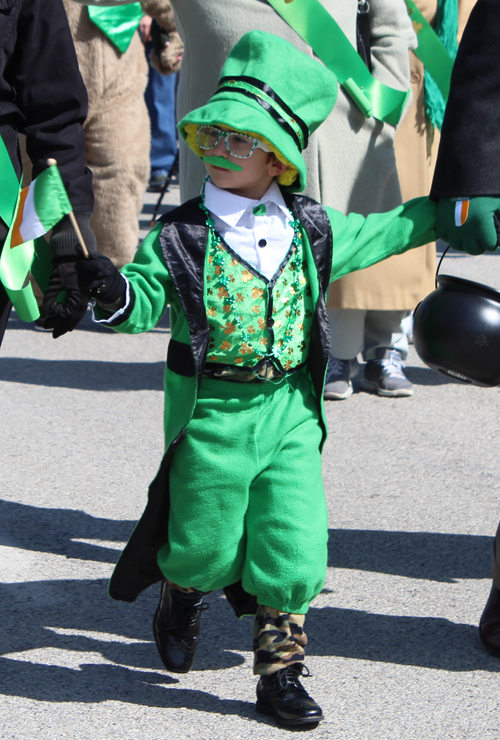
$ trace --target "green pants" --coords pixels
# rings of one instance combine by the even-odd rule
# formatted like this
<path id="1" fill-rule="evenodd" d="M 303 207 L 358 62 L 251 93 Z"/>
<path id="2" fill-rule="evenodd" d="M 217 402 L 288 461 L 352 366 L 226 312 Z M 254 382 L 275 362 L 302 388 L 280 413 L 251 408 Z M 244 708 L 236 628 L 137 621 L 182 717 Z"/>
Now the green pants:
<path id="1" fill-rule="evenodd" d="M 299 373 L 278 384 L 250 384 L 211 379 L 203 379 L 195 413 L 186 430 L 186 436 L 174 454 L 170 475 L 171 504 L 168 543 L 158 552 L 158 563 L 166 578 L 180 586 L 206 591 L 222 588 L 241 579 L 245 591 L 257 597 L 258 604 L 293 614 L 305 614 L 311 601 L 324 585 L 327 557 L 327 513 L 321 474 L 319 413 L 310 382 L 305 375 Z"/>

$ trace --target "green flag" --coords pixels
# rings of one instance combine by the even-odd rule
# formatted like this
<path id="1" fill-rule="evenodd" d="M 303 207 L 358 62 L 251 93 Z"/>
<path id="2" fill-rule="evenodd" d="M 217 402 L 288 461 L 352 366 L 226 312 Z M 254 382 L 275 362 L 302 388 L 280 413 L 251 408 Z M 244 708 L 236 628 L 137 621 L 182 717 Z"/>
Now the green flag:
<path id="1" fill-rule="evenodd" d="M 25 285 L 28 273 L 31 268 L 35 254 L 34 240 L 38 240 L 38 264 L 43 259 L 48 262 L 48 249 L 43 256 L 43 241 L 39 239 L 72 210 L 65 188 L 56 165 L 52 165 L 45 170 L 26 188 L 17 191 L 17 201 L 12 222 L 0 256 L 0 279 L 20 318 L 25 321 L 35 320 L 39 315 L 31 285 Z"/>

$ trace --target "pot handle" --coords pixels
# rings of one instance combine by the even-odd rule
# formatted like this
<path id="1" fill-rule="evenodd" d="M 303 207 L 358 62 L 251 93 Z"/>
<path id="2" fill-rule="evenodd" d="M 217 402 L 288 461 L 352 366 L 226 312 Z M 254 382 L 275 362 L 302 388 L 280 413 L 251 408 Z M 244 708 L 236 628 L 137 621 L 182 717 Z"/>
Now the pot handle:
<path id="1" fill-rule="evenodd" d="M 449 243 L 440 258 L 436 271 L 435 280 L 435 287 L 438 288 L 437 278 L 440 270 L 441 264 L 449 249 L 451 249 Z"/>

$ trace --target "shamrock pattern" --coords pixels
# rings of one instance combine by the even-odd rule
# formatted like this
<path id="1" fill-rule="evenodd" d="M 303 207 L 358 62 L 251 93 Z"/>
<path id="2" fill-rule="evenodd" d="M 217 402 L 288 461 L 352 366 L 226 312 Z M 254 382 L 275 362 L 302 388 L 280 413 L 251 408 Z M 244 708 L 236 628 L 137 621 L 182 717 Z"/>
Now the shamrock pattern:
<path id="1" fill-rule="evenodd" d="M 273 283 L 258 275 L 228 249 L 222 241 L 210 240 L 207 276 L 207 310 L 210 332 L 208 362 L 231 365 L 251 369 L 267 356 L 281 369 L 289 371 L 304 363 L 308 355 L 311 329 L 314 310 L 303 243 L 300 235 L 295 242 L 293 251 Z"/>

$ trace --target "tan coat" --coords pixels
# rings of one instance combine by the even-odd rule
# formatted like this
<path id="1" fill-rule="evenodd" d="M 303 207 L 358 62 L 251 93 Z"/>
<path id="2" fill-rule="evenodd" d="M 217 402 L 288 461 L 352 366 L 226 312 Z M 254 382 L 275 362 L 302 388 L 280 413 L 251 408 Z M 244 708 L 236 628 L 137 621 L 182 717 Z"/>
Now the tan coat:
<path id="1" fill-rule="evenodd" d="M 435 243 L 423 247 L 389 259 L 370 268 L 347 276 L 334 284 L 330 292 L 328 306 L 332 308 L 398 310 L 411 310 L 435 287 L 436 257 Z M 427 124 L 424 103 L 424 64 L 410 51 L 412 102 L 406 116 L 398 128 L 394 143 L 398 173 L 403 201 L 429 194 L 439 143 L 439 131 L 430 129 Z M 431 25 L 435 23 L 437 11 L 437 0 L 416 0 L 418 7 Z M 459 19 L 459 39 L 474 4 L 476 0 L 460 0 Z"/>

